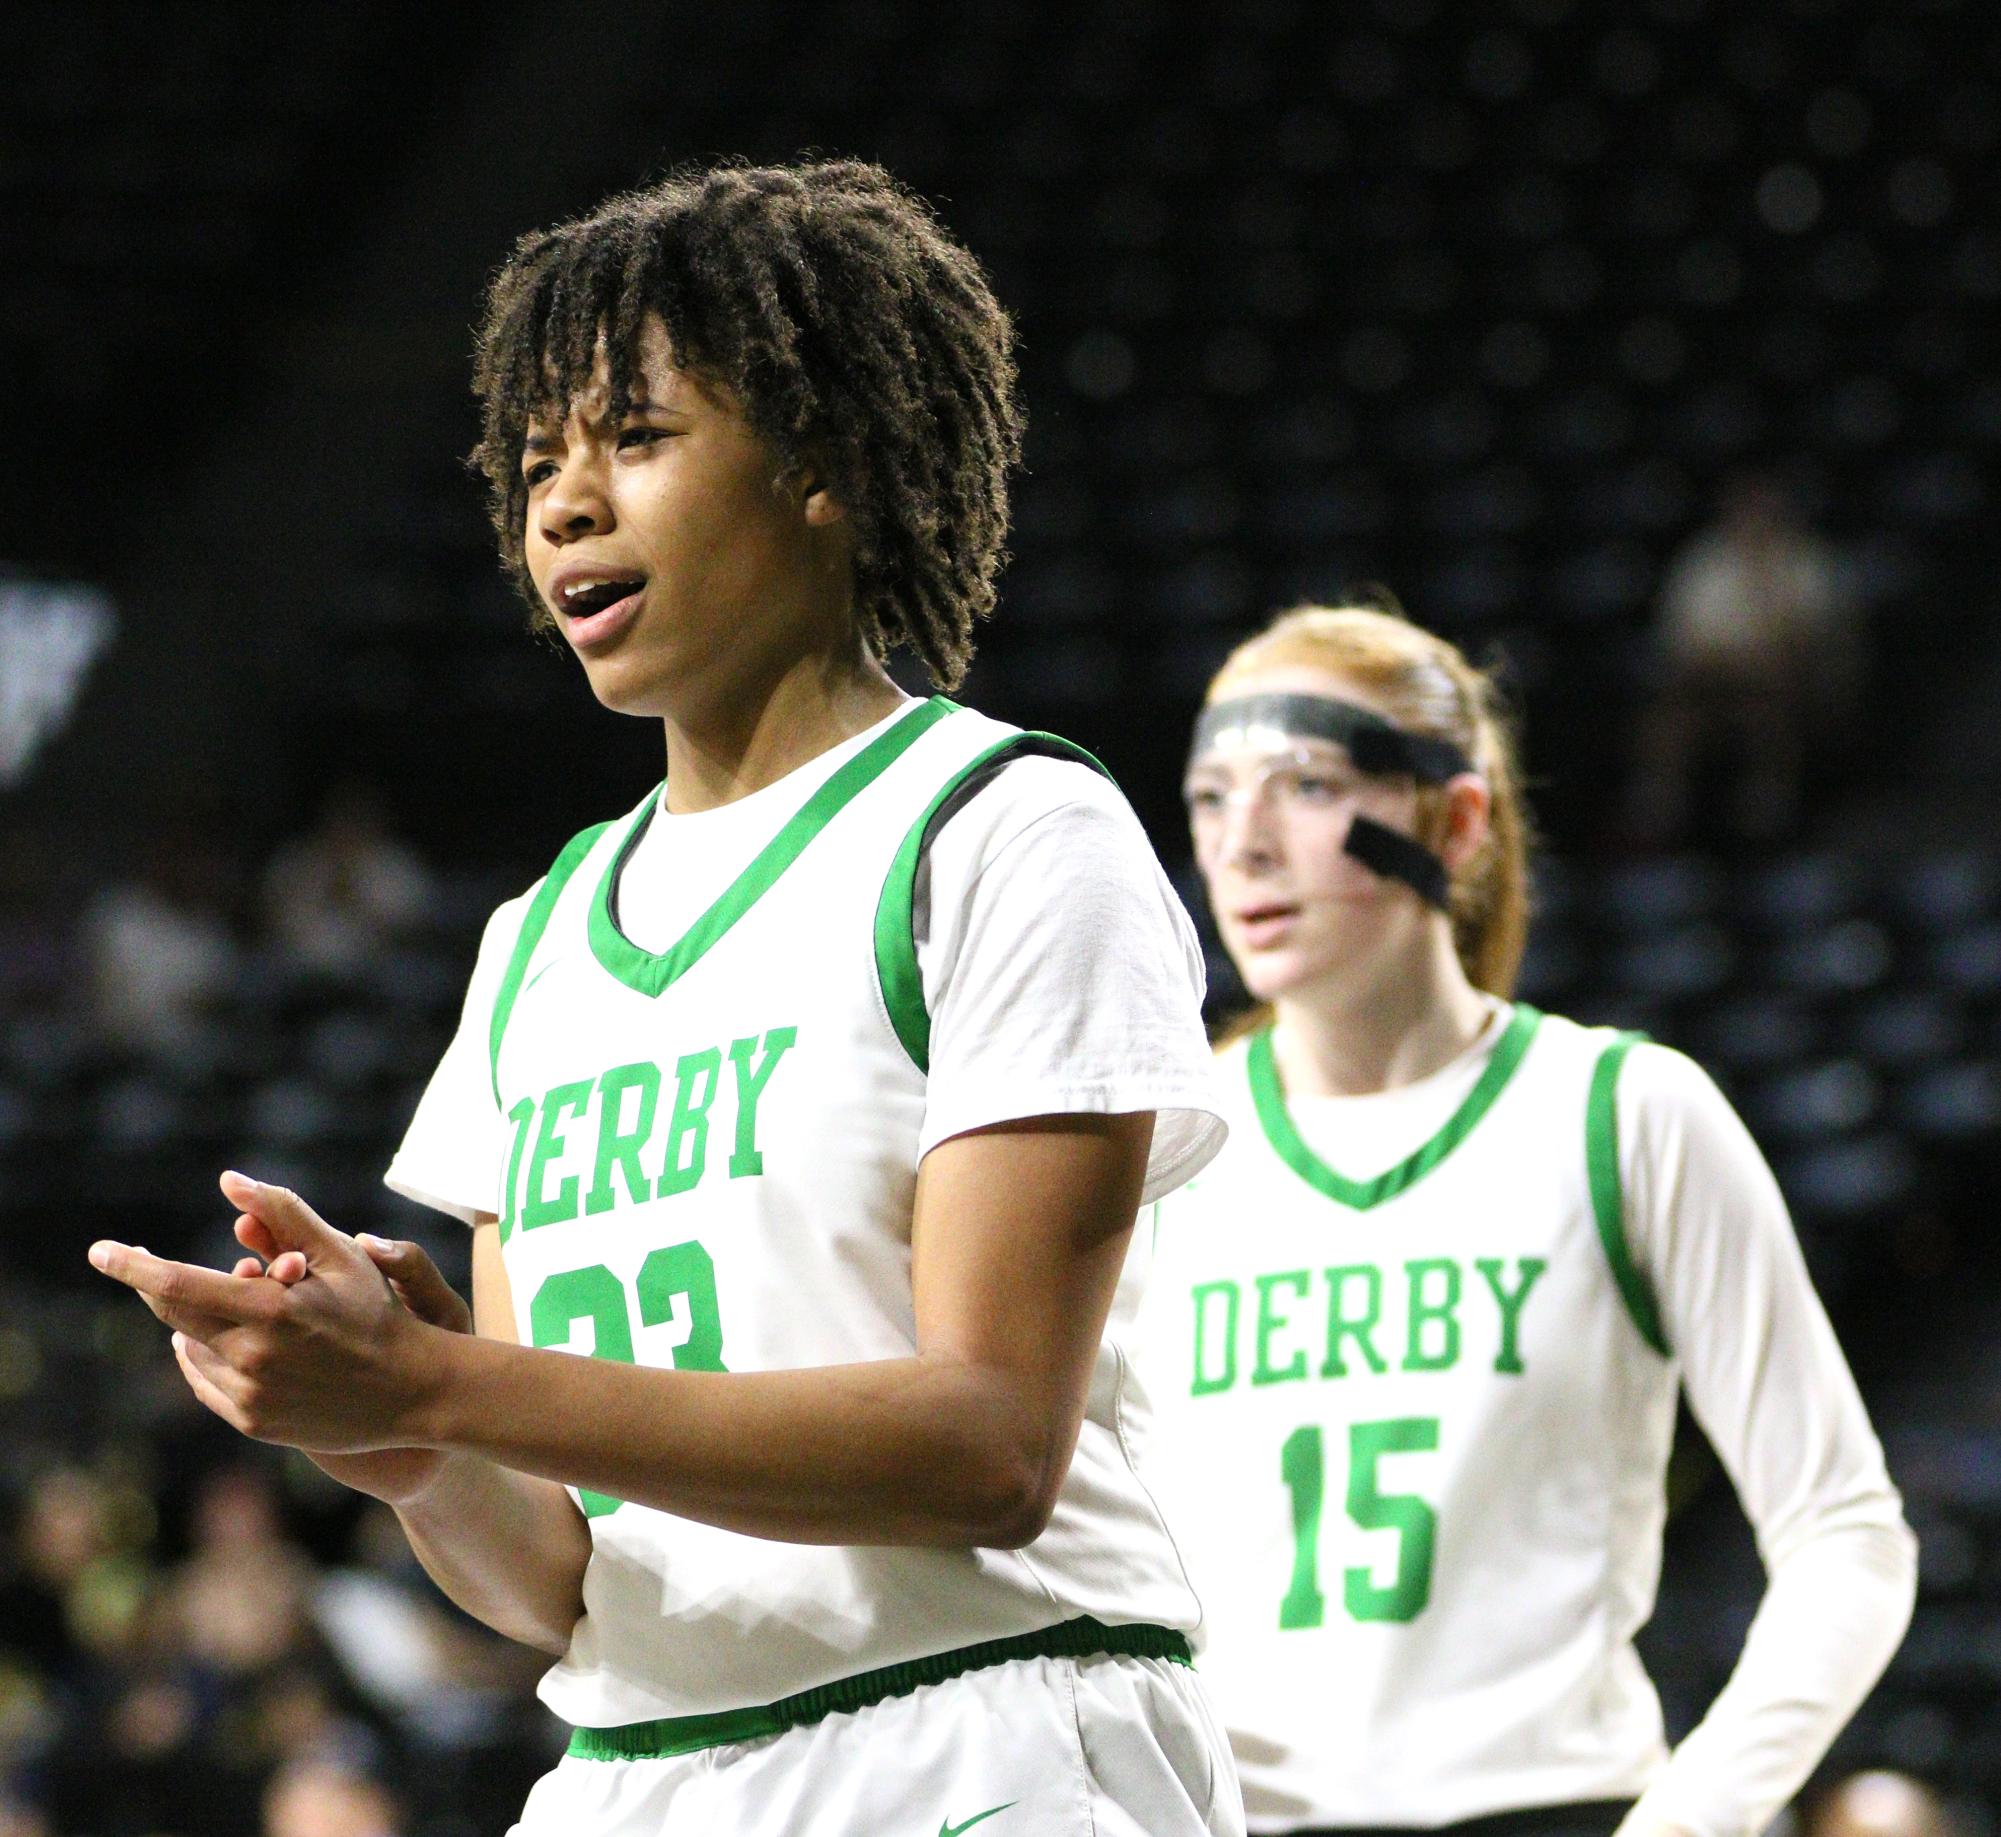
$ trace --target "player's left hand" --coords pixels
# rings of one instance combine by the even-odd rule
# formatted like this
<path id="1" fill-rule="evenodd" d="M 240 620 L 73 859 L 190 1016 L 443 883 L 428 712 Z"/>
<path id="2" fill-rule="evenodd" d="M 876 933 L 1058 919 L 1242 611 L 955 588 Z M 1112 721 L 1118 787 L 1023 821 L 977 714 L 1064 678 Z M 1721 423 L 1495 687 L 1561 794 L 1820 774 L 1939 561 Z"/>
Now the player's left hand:
<path id="1" fill-rule="evenodd" d="M 254 1280 L 152 1256 L 144 1249 L 107 1240 L 92 1245 L 89 1260 L 101 1271 L 132 1288 L 174 1333 L 174 1352 L 191 1387 L 208 1408 L 248 1436 L 317 1451 L 350 1452 L 412 1445 L 409 1416 L 436 1368 L 436 1342 L 447 1336 L 405 1308 L 374 1259 L 353 1239 L 331 1227 L 294 1193 L 227 1172 L 221 1179 L 223 1193 L 262 1229 L 284 1273 L 278 1280 Z"/>

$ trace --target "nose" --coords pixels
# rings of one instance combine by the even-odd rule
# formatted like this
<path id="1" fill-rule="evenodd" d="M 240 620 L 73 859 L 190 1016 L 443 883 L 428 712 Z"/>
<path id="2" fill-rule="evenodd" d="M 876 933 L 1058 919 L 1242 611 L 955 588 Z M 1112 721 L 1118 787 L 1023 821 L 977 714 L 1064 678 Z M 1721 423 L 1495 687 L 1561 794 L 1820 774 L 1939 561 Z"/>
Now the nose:
<path id="1" fill-rule="evenodd" d="M 1268 799 L 1259 787 L 1229 798 L 1224 805 L 1217 842 L 1217 862 L 1239 872 L 1255 872 L 1276 865 L 1279 853 L 1277 830 Z"/>
<path id="2" fill-rule="evenodd" d="M 612 525 L 612 515 L 602 467 L 588 449 L 579 452 L 575 443 L 538 505 L 539 526 L 544 539 L 554 546 L 606 532 Z"/>

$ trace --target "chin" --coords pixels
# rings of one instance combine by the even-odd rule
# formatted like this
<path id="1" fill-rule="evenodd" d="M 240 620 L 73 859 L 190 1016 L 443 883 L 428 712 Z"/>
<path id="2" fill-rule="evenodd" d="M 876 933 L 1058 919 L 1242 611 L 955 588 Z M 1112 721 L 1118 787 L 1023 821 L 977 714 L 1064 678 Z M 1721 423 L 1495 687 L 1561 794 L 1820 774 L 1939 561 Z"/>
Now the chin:
<path id="1" fill-rule="evenodd" d="M 1269 1002 L 1313 979 L 1314 970 L 1290 955 L 1273 953 L 1255 956 L 1248 960 L 1236 959 L 1239 978 L 1249 995 L 1256 1001 Z"/>
<path id="2" fill-rule="evenodd" d="M 600 704 L 613 712 L 638 717 L 658 717 L 662 711 L 659 686 L 654 673 L 631 667 L 630 661 L 616 657 L 607 657 L 594 663 L 580 659 L 588 685 Z"/>

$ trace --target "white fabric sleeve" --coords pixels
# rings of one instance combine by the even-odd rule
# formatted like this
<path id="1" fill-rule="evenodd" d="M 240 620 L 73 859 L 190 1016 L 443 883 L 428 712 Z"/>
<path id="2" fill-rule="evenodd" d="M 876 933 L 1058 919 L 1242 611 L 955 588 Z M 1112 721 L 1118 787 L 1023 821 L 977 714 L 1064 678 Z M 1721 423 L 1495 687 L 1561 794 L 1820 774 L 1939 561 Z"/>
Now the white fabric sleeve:
<path id="1" fill-rule="evenodd" d="M 507 1126 L 494 1098 L 489 1053 L 489 1030 L 495 999 L 535 887 L 498 907 L 486 924 L 457 1029 L 431 1078 L 384 1177 L 385 1185 L 405 1197 L 473 1224 L 478 1214 L 499 1215 L 502 1165 L 507 1145 Z"/>
<path id="2" fill-rule="evenodd" d="M 1135 816 L 1116 787 L 1081 762 L 1029 755 L 1006 764 L 938 827 L 919 869 L 912 903 L 919 967 L 932 1025 L 927 1102 L 918 1156 L 951 1136 L 1003 1121 L 1045 1113 L 1157 1113 L 1143 1202 L 1151 1204 L 1211 1160 L 1226 1134 L 1200 1014 L 1205 969 L 1194 929 Z"/>
<path id="3" fill-rule="evenodd" d="M 1916 1546 L 1856 1386 L 1807 1271 L 1777 1184 L 1748 1132 L 1708 1076 L 1678 1052 L 1641 1043 L 1622 1066 L 1617 1098 L 1628 1235 L 1636 1260 L 1652 1280 L 1693 1413 L 1717 1451 L 1751 1522 L 1767 1575 L 1767 1588 L 1730 1681 L 1621 1826 L 1635 1837 L 1673 1827 L 1701 1837 L 1745 1837 L 1762 1830 L 1805 1781 L 1887 1665 L 1909 1623 L 1916 1587 Z"/>

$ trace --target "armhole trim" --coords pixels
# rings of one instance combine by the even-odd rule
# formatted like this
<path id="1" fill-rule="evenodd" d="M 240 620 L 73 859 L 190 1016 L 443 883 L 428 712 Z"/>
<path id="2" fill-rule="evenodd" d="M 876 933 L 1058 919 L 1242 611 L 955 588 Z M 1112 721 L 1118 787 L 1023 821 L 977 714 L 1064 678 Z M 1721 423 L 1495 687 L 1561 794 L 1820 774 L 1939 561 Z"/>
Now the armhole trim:
<path id="1" fill-rule="evenodd" d="M 982 751 L 946 781 L 907 832 L 893 859 L 879 898 L 874 927 L 876 967 L 883 1006 L 893 1031 L 918 1071 L 928 1073 L 931 1021 L 925 1001 L 914 938 L 913 903 L 916 874 L 933 835 L 968 792 L 987 776 L 1017 757 L 1043 755 L 1082 763 L 1115 784 L 1108 770 L 1090 753 L 1061 737 L 1036 731 L 1011 735 Z"/>
<path id="2" fill-rule="evenodd" d="M 525 914 L 495 1000 L 489 1028 L 489 1054 L 491 1079 L 496 1108 L 501 1102 L 498 1078 L 498 1058 L 503 1036 L 533 952 L 542 937 L 563 888 L 600 836 L 612 825 L 608 822 L 589 827 L 572 838 L 557 856 Z"/>
<path id="3" fill-rule="evenodd" d="M 1652 1285 L 1633 1259 L 1625 1231 L 1623 1191 L 1619 1165 L 1616 1089 L 1620 1070 L 1631 1047 L 1645 1039 L 1643 1034 L 1626 1032 L 1601 1051 L 1593 1070 L 1586 1107 L 1586 1161 L 1590 1198 L 1598 1235 L 1613 1277 L 1632 1322 L 1643 1339 L 1660 1357 L 1671 1357 Z"/>

